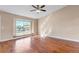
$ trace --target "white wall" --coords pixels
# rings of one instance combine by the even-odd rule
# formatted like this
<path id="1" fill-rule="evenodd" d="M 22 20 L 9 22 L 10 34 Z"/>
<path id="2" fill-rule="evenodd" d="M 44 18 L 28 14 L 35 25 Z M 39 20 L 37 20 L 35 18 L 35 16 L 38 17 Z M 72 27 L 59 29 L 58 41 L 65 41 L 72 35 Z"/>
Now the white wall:
<path id="1" fill-rule="evenodd" d="M 37 25 L 37 20 L 36 20 L 22 16 L 11 14 L 6 12 L 0 11 L 0 17 L 1 15 L 0 22 L 0 41 L 4 41 L 8 40 L 13 39 L 13 36 L 17 36 L 15 34 L 15 27 L 14 29 L 15 25 L 15 22 L 17 18 L 26 19 L 32 20 L 32 24 L 33 22 L 34 24 L 32 27 L 32 29 L 33 33 L 37 33 L 37 26 L 34 25 Z"/>
<path id="2" fill-rule="evenodd" d="M 44 17 L 40 19 L 39 20 L 39 32 L 41 35 L 53 37 L 62 38 L 67 40 L 78 41 L 79 41 L 79 6 L 68 6 L 58 11 L 51 14 L 46 17 Z"/>

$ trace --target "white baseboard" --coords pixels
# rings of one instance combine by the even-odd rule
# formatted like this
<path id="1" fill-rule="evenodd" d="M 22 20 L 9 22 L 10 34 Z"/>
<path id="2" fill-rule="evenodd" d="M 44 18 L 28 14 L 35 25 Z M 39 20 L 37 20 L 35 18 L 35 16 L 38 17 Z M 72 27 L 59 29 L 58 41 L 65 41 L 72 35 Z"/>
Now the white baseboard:
<path id="1" fill-rule="evenodd" d="M 79 39 L 77 38 L 70 38 L 58 36 L 48 36 L 50 37 L 62 39 L 72 41 L 79 42 Z"/>

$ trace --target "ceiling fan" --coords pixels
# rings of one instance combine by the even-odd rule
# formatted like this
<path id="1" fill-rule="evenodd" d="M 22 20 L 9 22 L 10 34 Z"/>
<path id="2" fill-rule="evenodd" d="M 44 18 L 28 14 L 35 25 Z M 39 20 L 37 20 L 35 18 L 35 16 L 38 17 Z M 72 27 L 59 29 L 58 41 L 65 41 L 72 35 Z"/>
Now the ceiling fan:
<path id="1" fill-rule="evenodd" d="M 46 7 L 44 6 L 46 5 L 33 5 L 31 6 L 35 9 L 29 11 L 32 11 L 30 12 L 37 11 L 35 12 L 40 13 L 41 11 L 46 12 L 46 10 L 42 8 Z"/>

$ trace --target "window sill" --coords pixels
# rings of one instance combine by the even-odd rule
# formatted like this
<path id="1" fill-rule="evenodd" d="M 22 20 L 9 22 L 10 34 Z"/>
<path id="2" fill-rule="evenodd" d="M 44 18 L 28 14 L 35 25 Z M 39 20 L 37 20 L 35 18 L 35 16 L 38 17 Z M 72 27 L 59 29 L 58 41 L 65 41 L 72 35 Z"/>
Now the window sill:
<path id="1" fill-rule="evenodd" d="M 36 35 L 32 33 L 32 34 L 23 35 L 19 36 L 13 36 L 13 38 L 6 39 L 2 40 L 0 40 L 0 42 L 3 42 L 13 40 L 18 40 L 24 38 L 31 37 L 29 36 L 33 36 Z"/>
<path id="2" fill-rule="evenodd" d="M 35 35 L 32 33 L 33 34 L 29 34 L 17 36 L 14 36 L 12 37 L 17 39 L 18 37 L 19 39 L 24 38 Z"/>

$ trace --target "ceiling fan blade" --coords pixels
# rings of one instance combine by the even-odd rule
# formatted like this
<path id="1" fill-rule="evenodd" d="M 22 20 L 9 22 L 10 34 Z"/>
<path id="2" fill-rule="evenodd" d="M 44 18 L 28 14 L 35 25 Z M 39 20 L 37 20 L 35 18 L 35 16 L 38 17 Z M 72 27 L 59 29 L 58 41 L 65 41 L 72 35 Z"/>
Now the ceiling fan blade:
<path id="1" fill-rule="evenodd" d="M 37 9 L 37 7 L 33 5 L 31 6 Z"/>
<path id="2" fill-rule="evenodd" d="M 44 9 L 40 10 L 46 12 L 46 10 L 42 10 Z"/>
<path id="3" fill-rule="evenodd" d="M 39 8 L 44 8 L 46 6 L 44 5 L 43 5 Z"/>

